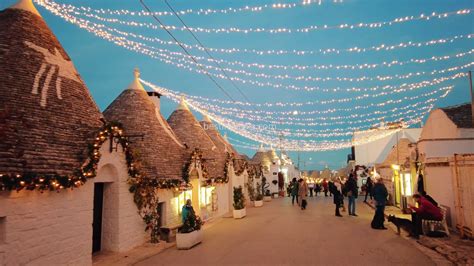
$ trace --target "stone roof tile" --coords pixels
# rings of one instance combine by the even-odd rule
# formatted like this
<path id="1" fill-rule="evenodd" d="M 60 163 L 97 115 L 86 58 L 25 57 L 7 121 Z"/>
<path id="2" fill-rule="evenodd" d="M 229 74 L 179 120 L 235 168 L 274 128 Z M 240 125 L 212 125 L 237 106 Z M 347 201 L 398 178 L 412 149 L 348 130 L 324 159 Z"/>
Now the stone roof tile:
<path id="1" fill-rule="evenodd" d="M 36 12 L 32 12 L 30 7 L 23 8 L 17 7 L 0 11 L 0 100 L 0 173 L 32 173 L 69 175 L 82 166 L 87 158 L 87 146 L 93 143 L 95 135 L 102 124 L 100 120 L 102 116 L 71 60 L 45 22 Z"/>

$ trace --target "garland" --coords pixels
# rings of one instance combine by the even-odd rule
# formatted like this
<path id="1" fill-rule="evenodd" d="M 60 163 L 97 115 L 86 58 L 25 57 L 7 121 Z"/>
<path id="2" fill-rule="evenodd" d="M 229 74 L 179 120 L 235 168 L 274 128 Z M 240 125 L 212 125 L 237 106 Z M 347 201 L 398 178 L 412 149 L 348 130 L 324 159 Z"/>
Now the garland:
<path id="1" fill-rule="evenodd" d="M 128 142 L 123 135 L 123 131 L 116 122 L 103 125 L 94 141 L 94 144 L 88 146 L 88 158 L 80 170 L 76 170 L 73 174 L 69 175 L 45 174 L 41 174 L 32 172 L 8 174 L 0 174 L 0 191 L 11 191 L 13 190 L 20 191 L 24 189 L 29 190 L 38 190 L 42 192 L 46 190 L 55 191 L 59 191 L 62 189 L 73 189 L 81 186 L 86 183 L 88 178 L 92 178 L 96 176 L 96 169 L 101 156 L 99 150 L 102 144 L 111 136 L 118 139 L 119 142 L 125 150 L 128 146 Z M 136 174 L 134 170 L 129 168 L 129 173 Z"/>
<path id="2" fill-rule="evenodd" d="M 192 164 L 196 165 L 198 161 L 203 162 L 204 161 L 203 156 L 203 154 L 201 150 L 197 148 L 195 148 L 191 155 L 189 162 L 186 162 L 183 168 L 182 176 L 184 181 L 190 186 L 189 181 L 190 183 L 190 172 Z M 209 175 L 207 169 L 204 164 L 200 163 L 203 178 L 207 179 Z"/>
<path id="3" fill-rule="evenodd" d="M 230 166 L 233 159 L 233 156 L 228 152 L 226 152 L 226 160 L 224 168 L 224 173 L 222 177 L 218 177 L 214 179 L 214 182 L 217 183 L 223 184 L 228 183 L 230 178 L 229 175 L 228 169 Z"/>

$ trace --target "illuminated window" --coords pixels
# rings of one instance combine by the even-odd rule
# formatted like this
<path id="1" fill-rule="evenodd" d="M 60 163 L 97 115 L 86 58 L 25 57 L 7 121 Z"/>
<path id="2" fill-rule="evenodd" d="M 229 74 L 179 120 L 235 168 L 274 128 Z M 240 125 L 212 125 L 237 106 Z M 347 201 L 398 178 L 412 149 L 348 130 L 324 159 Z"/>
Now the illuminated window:
<path id="1" fill-rule="evenodd" d="M 201 207 L 206 207 L 211 205 L 212 203 L 212 196 L 213 190 L 216 188 L 212 187 L 201 187 Z"/>
<path id="2" fill-rule="evenodd" d="M 407 196 L 412 196 L 413 192 L 412 190 L 411 179 L 411 174 L 409 173 L 405 173 L 403 176 L 403 181 L 404 195 Z"/>

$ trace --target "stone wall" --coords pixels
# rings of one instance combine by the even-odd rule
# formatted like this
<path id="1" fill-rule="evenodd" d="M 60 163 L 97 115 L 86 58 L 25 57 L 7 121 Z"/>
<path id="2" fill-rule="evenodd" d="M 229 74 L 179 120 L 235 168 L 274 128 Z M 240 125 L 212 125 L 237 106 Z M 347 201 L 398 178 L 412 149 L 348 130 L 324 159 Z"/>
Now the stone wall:
<path id="1" fill-rule="evenodd" d="M 101 148 L 102 157 L 99 163 L 97 178 L 89 179 L 85 186 L 72 190 L 64 190 L 58 193 L 47 191 L 42 193 L 37 191 L 0 192 L 0 265 L 19 265 L 30 264 L 53 265 L 67 264 L 80 265 L 90 265 L 92 261 L 92 227 L 94 182 L 105 182 L 104 195 L 103 232 L 102 244 L 104 250 L 117 251 L 125 251 L 145 242 L 148 234 L 143 232 L 145 226 L 138 213 L 131 194 L 128 190 L 127 173 L 124 156 L 119 146 L 119 152 L 109 153 L 107 141 Z"/>
<path id="2" fill-rule="evenodd" d="M 92 226 L 93 182 L 88 182 L 79 189 L 61 191 L 60 193 L 54 192 L 22 191 L 18 192 L 0 192 L 0 217 L 4 217 L 5 241 L 0 249 L 5 251 L 4 259 L 0 261 L 0 265 L 48 264 L 53 265 L 66 264 L 87 265 L 91 264 L 92 236 Z"/>

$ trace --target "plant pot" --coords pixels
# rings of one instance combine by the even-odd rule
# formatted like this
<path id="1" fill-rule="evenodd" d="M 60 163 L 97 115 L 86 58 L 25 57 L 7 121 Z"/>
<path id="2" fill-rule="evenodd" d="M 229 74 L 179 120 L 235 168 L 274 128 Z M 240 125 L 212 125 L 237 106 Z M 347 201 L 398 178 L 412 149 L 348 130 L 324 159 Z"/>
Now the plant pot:
<path id="1" fill-rule="evenodd" d="M 271 196 L 264 196 L 263 199 L 263 201 L 268 202 L 269 202 L 273 199 L 272 198 Z"/>
<path id="2" fill-rule="evenodd" d="M 263 206 L 263 200 L 258 200 L 254 201 L 254 207 L 259 207 Z"/>
<path id="3" fill-rule="evenodd" d="M 246 208 L 242 208 L 244 209 L 236 210 L 234 208 L 233 213 L 233 217 L 236 219 L 240 219 L 246 216 Z"/>
<path id="4" fill-rule="evenodd" d="M 177 233 L 176 236 L 176 244 L 178 249 L 189 249 L 202 242 L 203 236 L 202 230 L 196 230 L 189 233 Z"/>

